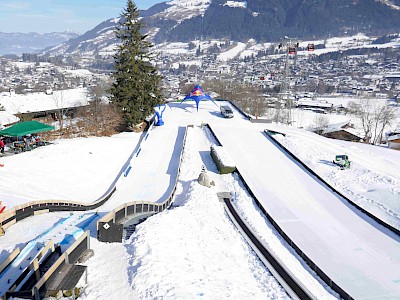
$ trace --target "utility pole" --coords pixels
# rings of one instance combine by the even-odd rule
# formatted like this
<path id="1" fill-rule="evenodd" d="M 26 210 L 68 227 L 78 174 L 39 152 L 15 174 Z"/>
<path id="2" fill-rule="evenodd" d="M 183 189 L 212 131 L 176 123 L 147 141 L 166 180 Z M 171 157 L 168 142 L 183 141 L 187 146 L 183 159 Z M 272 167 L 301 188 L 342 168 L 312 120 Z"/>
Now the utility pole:
<path id="1" fill-rule="evenodd" d="M 280 93 L 278 98 L 280 104 L 285 103 L 285 107 L 287 111 L 284 122 L 289 125 L 292 124 L 292 117 L 293 99 L 290 98 L 290 91 L 289 68 L 289 56 L 294 54 L 297 58 L 297 53 L 298 43 L 293 43 L 291 38 L 285 37 L 285 42 L 279 44 L 279 49 L 284 49 L 285 53 L 285 62 L 284 66 L 283 79 L 282 78 Z"/>

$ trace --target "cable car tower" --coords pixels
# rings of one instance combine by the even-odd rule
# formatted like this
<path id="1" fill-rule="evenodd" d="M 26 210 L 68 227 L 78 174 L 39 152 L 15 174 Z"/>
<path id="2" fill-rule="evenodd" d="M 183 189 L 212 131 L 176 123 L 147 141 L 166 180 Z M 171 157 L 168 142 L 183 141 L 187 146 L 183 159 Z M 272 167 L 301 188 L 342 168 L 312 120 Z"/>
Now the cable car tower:
<path id="1" fill-rule="evenodd" d="M 280 104 L 285 104 L 286 114 L 283 121 L 288 125 L 292 124 L 292 109 L 294 104 L 292 99 L 290 97 L 290 93 L 289 70 L 289 57 L 293 55 L 295 60 L 297 57 L 297 50 L 300 43 L 293 43 L 291 38 L 285 37 L 286 42 L 280 43 L 278 47 L 280 49 L 284 49 L 285 53 L 285 62 L 282 82 L 281 83 L 280 93 L 278 99 Z"/>

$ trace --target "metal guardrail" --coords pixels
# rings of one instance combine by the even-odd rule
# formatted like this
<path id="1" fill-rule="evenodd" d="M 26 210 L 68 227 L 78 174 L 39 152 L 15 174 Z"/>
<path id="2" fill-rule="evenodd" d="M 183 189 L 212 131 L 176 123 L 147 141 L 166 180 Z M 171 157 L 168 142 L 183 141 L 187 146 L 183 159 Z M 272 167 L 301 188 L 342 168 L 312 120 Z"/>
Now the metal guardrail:
<path id="1" fill-rule="evenodd" d="M 315 271 L 320 278 L 333 290 L 340 295 L 343 299 L 352 300 L 353 298 L 339 286 L 328 276 L 307 256 L 303 252 L 280 227 L 266 210 L 251 190 L 238 169 L 237 168 L 236 172 L 246 189 L 254 200 L 257 205 L 264 214 L 269 221 L 281 236 L 296 252 L 310 267 L 311 269 Z M 218 143 L 222 146 L 220 142 L 209 124 L 205 124 Z"/>
<path id="2" fill-rule="evenodd" d="M 182 164 L 183 154 L 185 147 L 188 127 L 193 127 L 193 125 L 188 125 L 185 129 L 185 133 L 183 139 L 183 145 L 180 154 L 179 164 L 175 183 L 170 195 L 167 196 L 164 201 L 158 203 L 146 201 L 135 201 L 123 204 L 117 207 L 101 218 L 97 223 L 97 236 L 99 241 L 106 242 L 122 242 L 123 236 L 123 227 L 121 224 L 129 217 L 133 217 L 145 213 L 158 213 L 163 211 L 171 205 L 176 188 Z"/>

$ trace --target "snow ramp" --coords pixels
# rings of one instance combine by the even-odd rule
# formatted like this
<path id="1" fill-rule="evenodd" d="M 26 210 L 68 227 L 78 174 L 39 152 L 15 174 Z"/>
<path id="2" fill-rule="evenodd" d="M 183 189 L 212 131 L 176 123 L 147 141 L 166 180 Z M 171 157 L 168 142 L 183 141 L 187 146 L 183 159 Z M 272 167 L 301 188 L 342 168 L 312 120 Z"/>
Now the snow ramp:
<path id="1" fill-rule="evenodd" d="M 322 279 L 343 297 L 357 299 L 397 299 L 400 294 L 400 241 L 398 236 L 378 224 L 342 199 L 304 170 L 298 163 L 291 159 L 265 137 L 264 133 L 249 127 L 239 127 L 232 131 L 218 123 L 212 129 L 220 142 L 229 152 L 235 161 L 238 170 L 256 199 L 285 238 L 289 239 L 296 250 L 317 272 Z"/>

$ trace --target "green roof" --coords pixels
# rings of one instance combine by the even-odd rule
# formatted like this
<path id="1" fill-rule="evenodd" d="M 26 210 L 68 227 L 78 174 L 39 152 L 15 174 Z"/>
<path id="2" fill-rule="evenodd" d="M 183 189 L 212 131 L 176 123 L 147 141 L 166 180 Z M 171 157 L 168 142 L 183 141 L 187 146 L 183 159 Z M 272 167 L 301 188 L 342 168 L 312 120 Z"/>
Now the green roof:
<path id="1" fill-rule="evenodd" d="M 38 122 L 39 121 L 29 121 L 25 122 L 21 122 L 17 123 L 12 126 L 7 128 L 0 131 L 0 136 L 10 136 L 17 137 L 24 136 L 30 134 L 54 130 L 54 126 L 52 126 Z"/>

